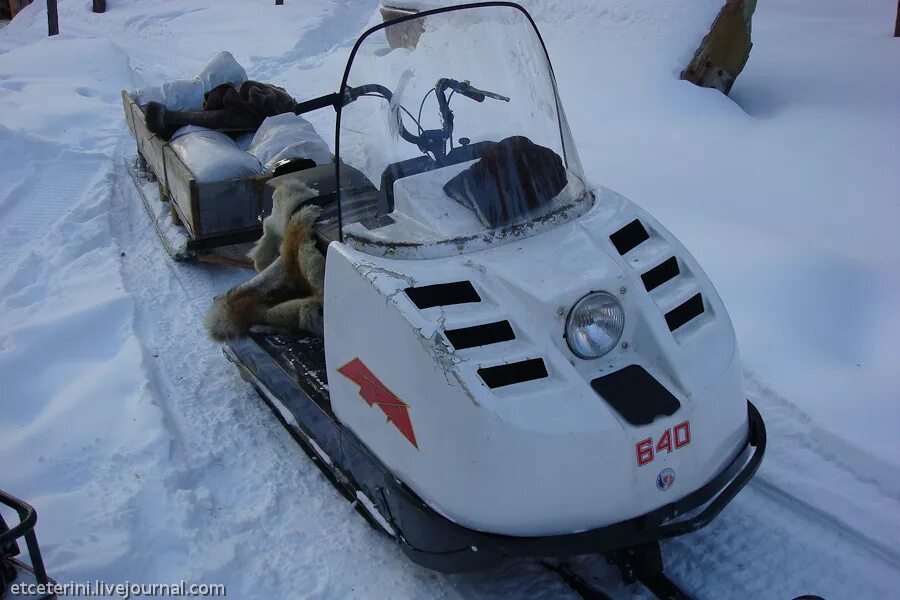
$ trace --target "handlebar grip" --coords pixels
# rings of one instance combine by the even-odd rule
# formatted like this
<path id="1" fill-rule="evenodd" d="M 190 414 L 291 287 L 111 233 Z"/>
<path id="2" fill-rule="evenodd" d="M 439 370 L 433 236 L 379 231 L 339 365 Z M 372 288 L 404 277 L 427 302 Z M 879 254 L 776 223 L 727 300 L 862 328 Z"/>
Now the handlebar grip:
<path id="1" fill-rule="evenodd" d="M 304 102 L 296 103 L 293 108 L 293 112 L 298 115 L 330 106 L 334 107 L 336 109 L 342 98 L 340 94 L 336 93 L 332 93 L 313 99 Z"/>
<path id="2" fill-rule="evenodd" d="M 478 102 L 483 102 L 487 96 L 471 88 L 465 91 L 461 90 L 457 90 L 462 94 L 469 98 Z"/>

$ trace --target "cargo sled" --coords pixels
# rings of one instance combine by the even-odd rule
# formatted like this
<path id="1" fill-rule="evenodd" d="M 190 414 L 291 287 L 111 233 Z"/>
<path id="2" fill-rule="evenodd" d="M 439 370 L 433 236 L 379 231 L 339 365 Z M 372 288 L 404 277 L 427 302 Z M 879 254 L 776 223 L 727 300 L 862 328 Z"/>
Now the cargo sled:
<path id="1" fill-rule="evenodd" d="M 126 90 L 122 94 L 126 121 L 136 141 L 137 153 L 125 159 L 125 165 L 168 253 L 178 261 L 207 257 L 212 258 L 213 249 L 255 241 L 261 233 L 259 215 L 272 199 L 265 196 L 265 183 L 271 176 L 266 174 L 212 181 L 199 182 L 191 170 L 165 140 L 149 131 L 142 107 L 138 105 Z"/>
<path id="2" fill-rule="evenodd" d="M 229 53 L 221 52 L 212 59 L 197 77 L 122 93 L 125 120 L 135 140 L 137 153 L 125 159 L 125 165 L 168 253 L 177 260 L 196 259 L 250 267 L 244 257 L 249 243 L 259 238 L 262 231 L 260 215 L 271 210 L 271 188 L 264 184 L 272 177 L 301 169 L 333 164 L 333 157 L 327 145 L 306 120 L 288 113 L 273 114 L 256 128 L 248 128 L 251 123 L 234 113 L 230 119 L 214 115 L 229 111 L 217 110 L 208 113 L 198 109 L 206 88 L 222 83 L 233 85 L 248 83 L 245 72 Z M 155 104 L 155 127 L 148 126 L 148 109 Z M 216 129 L 181 125 L 205 122 Z M 162 102 L 171 102 L 174 106 L 169 110 Z M 167 137 L 155 134 L 164 130 Z"/>
<path id="3" fill-rule="evenodd" d="M 335 164 L 283 176 L 310 184 L 323 210 L 315 235 L 326 253 L 323 338 L 258 330 L 226 345 L 225 353 L 330 480 L 373 525 L 395 539 L 410 560 L 435 570 L 454 572 L 495 566 L 507 557 L 560 557 L 605 554 L 627 581 L 641 580 L 660 596 L 682 597 L 664 576 L 658 541 L 703 528 L 730 502 L 758 469 L 766 443 L 763 420 L 744 395 L 740 361 L 730 317 L 712 284 L 686 248 L 651 215 L 613 191 L 588 185 L 566 121 L 546 48 L 530 15 L 516 3 L 492 2 L 423 11 L 366 30 L 353 48 L 337 92 L 302 104 L 303 111 L 333 106 L 336 111 Z M 390 47 L 391 27 L 422 30 L 414 48 Z"/>

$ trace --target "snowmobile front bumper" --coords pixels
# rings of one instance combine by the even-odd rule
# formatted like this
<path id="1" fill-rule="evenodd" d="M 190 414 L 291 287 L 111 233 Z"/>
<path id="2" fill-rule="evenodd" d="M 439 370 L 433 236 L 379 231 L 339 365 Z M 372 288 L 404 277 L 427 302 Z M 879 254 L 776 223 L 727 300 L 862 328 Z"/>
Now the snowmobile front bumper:
<path id="1" fill-rule="evenodd" d="M 323 348 L 320 340 L 312 338 L 294 340 L 287 336 L 250 333 L 250 337 L 231 342 L 225 346 L 226 356 L 237 365 L 243 377 L 253 384 L 267 405 L 329 479 L 371 524 L 394 537 L 411 560 L 425 567 L 444 572 L 463 572 L 495 566 L 508 557 L 561 557 L 588 554 L 607 554 L 696 531 L 711 522 L 748 482 L 760 465 L 766 445 L 765 426 L 758 410 L 748 401 L 749 428 L 746 446 L 730 464 L 705 485 L 681 499 L 642 516 L 588 531 L 557 536 L 521 537 L 492 534 L 465 528 L 440 515 L 390 472 L 353 433 L 339 422 L 330 410 Z"/>
<path id="2" fill-rule="evenodd" d="M 392 507 L 392 515 L 404 537 L 401 541 L 405 554 L 415 562 L 439 571 L 456 572 L 484 566 L 488 555 L 498 563 L 505 557 L 562 557 L 589 554 L 608 554 L 617 550 L 637 547 L 697 531 L 711 522 L 751 479 L 760 466 L 766 446 L 766 430 L 761 415 L 753 404 L 748 401 L 749 433 L 746 446 L 730 464 L 705 485 L 680 500 L 664 506 L 642 516 L 599 528 L 573 534 L 526 538 L 490 534 L 466 529 L 471 546 L 452 554 L 428 552 L 427 548 L 434 535 L 443 536 L 442 527 L 433 527 L 438 523 L 448 528 L 463 529 L 438 515 L 403 485 L 391 492 L 396 495 L 402 492 L 401 510 Z M 414 530 L 418 533 L 414 538 L 410 533 Z"/>

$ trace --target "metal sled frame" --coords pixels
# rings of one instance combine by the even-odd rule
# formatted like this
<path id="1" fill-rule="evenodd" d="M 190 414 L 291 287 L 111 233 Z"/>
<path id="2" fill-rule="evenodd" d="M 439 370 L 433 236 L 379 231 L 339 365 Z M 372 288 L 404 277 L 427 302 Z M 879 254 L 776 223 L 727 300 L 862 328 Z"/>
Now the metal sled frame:
<path id="1" fill-rule="evenodd" d="M 0 504 L 15 510 L 19 518 L 19 523 L 11 528 L 7 528 L 6 524 L 0 516 L 0 567 L 10 564 L 16 572 L 16 578 L 13 582 L 32 583 L 47 585 L 54 583 L 47 575 L 34 529 L 37 518 L 36 510 L 28 504 L 0 490 Z M 17 540 L 24 537 L 30 560 L 31 566 L 15 558 L 18 553 Z M 57 598 L 56 593 L 37 597 L 41 600 L 52 600 Z M 6 589 L 0 588 L 0 598 L 5 598 Z M 23 575 L 27 576 L 30 581 L 21 581 Z"/>
<path id="2" fill-rule="evenodd" d="M 407 556 L 420 565 L 443 572 L 460 572 L 496 566 L 506 557 L 561 557 L 588 554 L 605 554 L 625 571 L 628 565 L 626 557 L 631 550 L 654 545 L 660 540 L 693 532 L 710 523 L 755 474 L 762 460 L 766 444 L 765 426 L 757 409 L 748 401 L 749 427 L 747 445 L 732 462 L 705 485 L 680 500 L 639 517 L 581 533 L 540 537 L 516 537 L 486 533 L 462 527 L 439 515 L 382 464 L 353 433 L 342 425 L 331 412 L 322 340 L 298 335 L 277 335 L 253 333 L 248 337 L 226 344 L 224 352 L 256 390 L 275 415 L 328 478 L 370 523 L 395 538 Z"/>

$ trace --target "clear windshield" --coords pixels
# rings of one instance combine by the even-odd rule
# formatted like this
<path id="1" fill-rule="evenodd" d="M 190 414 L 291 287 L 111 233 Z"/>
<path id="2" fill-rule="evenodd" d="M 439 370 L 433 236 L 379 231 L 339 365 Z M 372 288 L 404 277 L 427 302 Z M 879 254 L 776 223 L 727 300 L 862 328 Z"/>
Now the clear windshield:
<path id="1" fill-rule="evenodd" d="M 346 85 L 349 102 L 341 109 L 338 131 L 339 176 L 344 240 L 363 250 L 384 255 L 425 258 L 478 249 L 490 244 L 537 232 L 583 214 L 592 203 L 560 104 L 549 61 L 537 31 L 523 10 L 510 6 L 480 6 L 428 14 L 373 31 L 362 39 L 348 66 Z"/>

